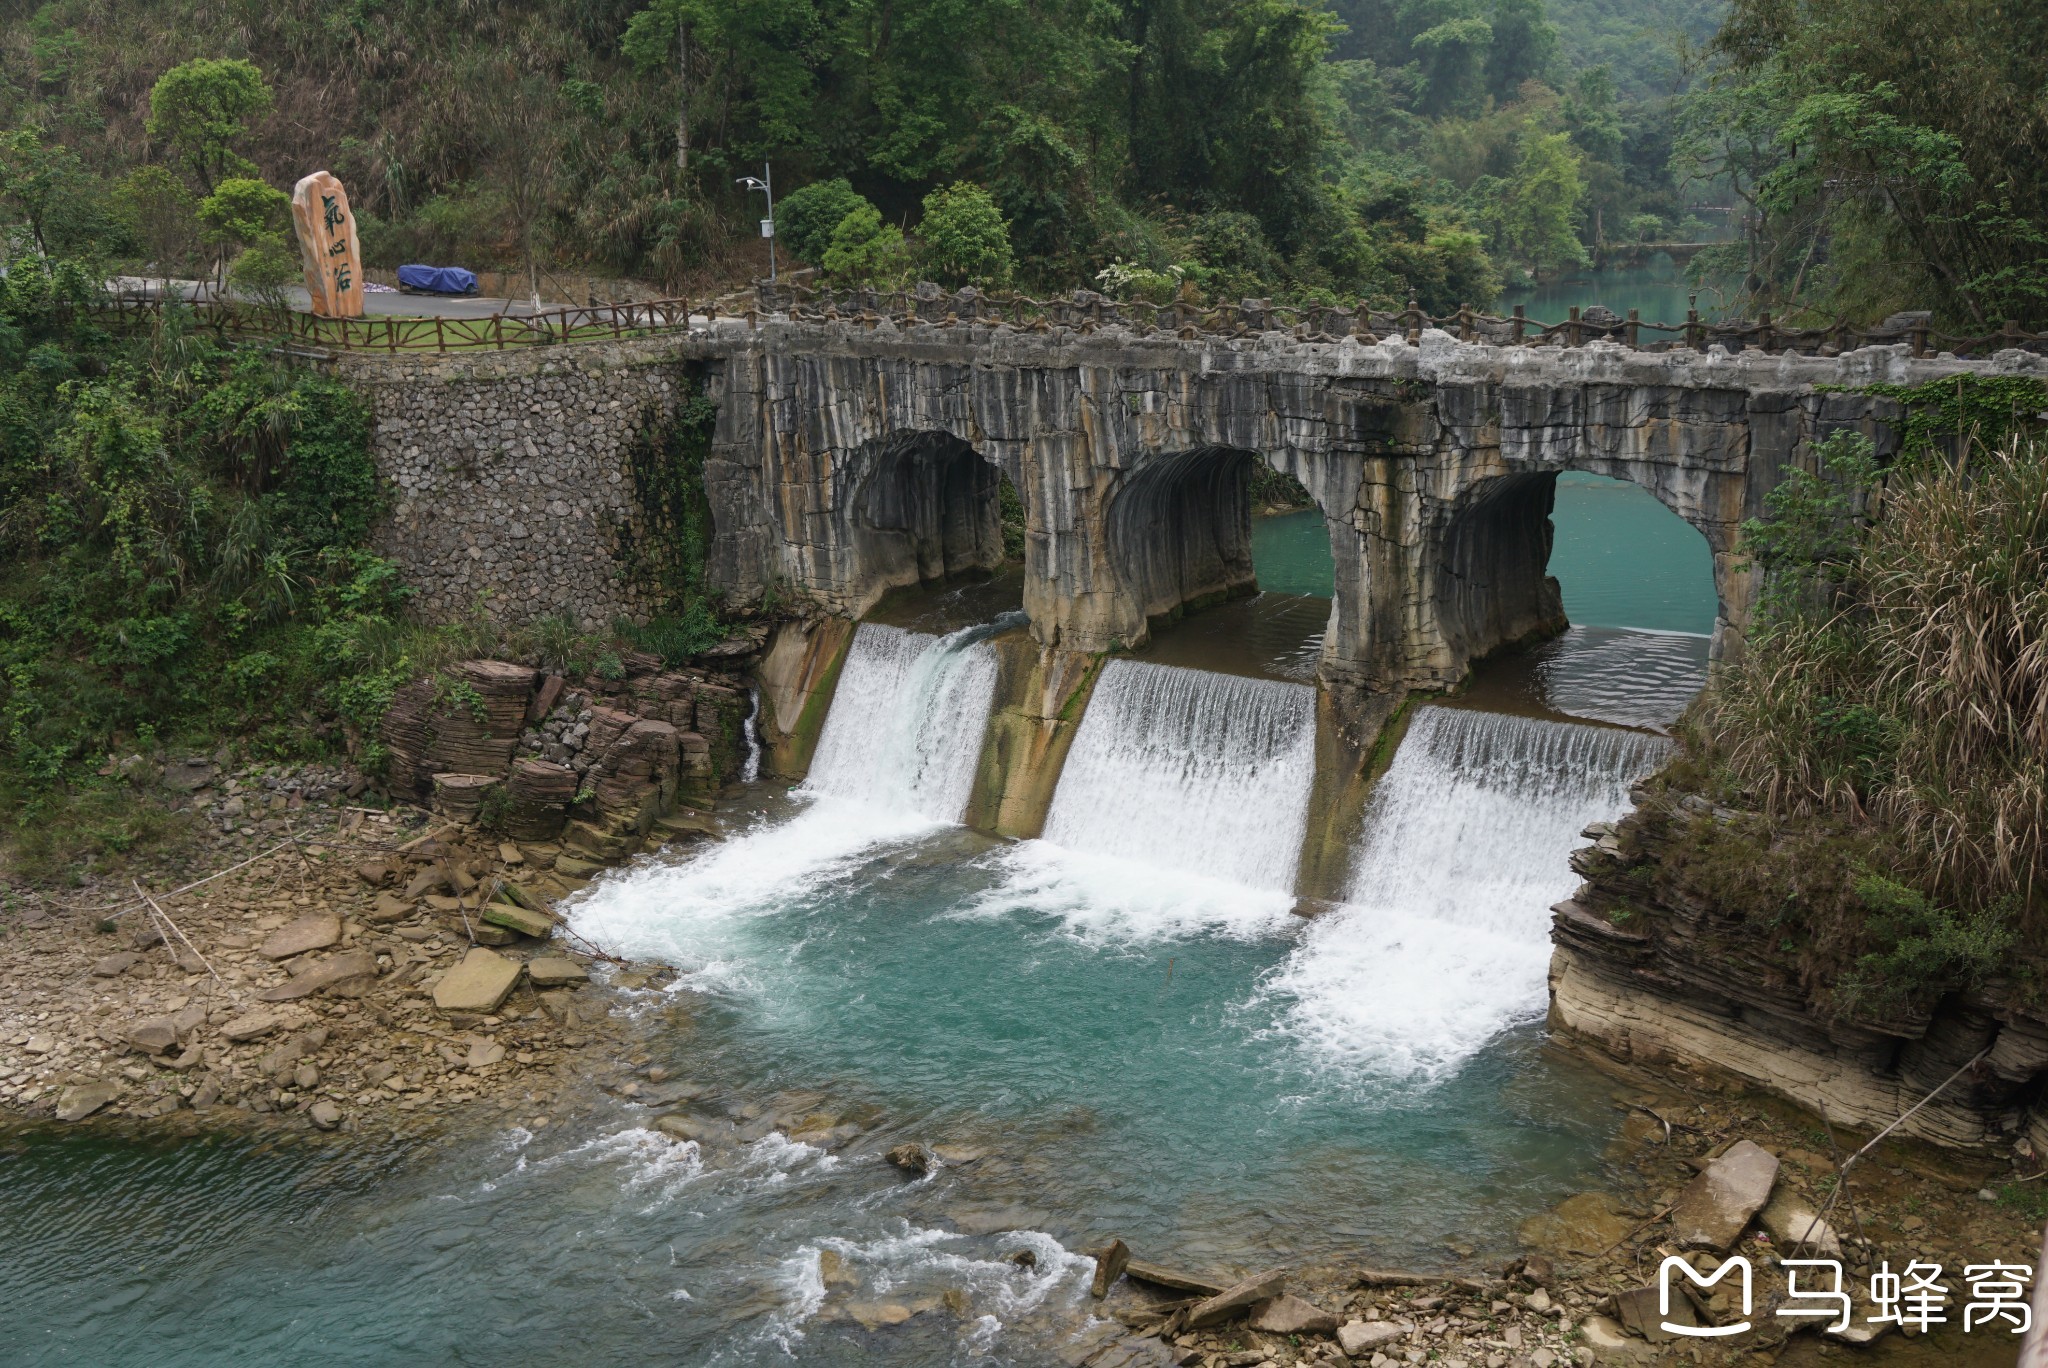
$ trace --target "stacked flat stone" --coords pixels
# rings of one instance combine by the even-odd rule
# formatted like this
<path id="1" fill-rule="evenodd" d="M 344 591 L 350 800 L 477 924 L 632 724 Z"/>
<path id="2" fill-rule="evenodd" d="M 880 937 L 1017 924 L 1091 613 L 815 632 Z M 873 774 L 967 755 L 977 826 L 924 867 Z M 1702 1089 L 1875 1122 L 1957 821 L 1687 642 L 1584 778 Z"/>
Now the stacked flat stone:
<path id="1" fill-rule="evenodd" d="M 549 841 L 559 836 L 567 820 L 568 810 L 578 790 L 578 777 L 575 771 L 565 766 L 538 759 L 526 758 L 514 762 L 507 786 L 507 801 L 502 834 L 519 841 Z"/>
<path id="2" fill-rule="evenodd" d="M 435 810 L 451 819 L 468 822 L 476 820 L 489 793 L 504 784 L 503 777 L 494 774 L 438 773 L 432 776 Z"/>

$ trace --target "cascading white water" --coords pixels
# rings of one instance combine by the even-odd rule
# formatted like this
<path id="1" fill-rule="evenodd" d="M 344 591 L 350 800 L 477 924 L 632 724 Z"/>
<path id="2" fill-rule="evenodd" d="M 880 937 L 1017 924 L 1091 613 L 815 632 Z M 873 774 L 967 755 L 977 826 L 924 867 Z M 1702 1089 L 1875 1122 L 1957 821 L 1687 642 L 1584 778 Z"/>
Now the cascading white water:
<path id="1" fill-rule="evenodd" d="M 1047 821 L 1044 839 L 1071 850 L 1116 857 L 1273 891 L 1291 892 L 1306 821 L 1314 764 L 1314 691 L 1306 686 L 1121 659 L 1110 661 L 1098 682 L 1064 768 Z"/>
<path id="2" fill-rule="evenodd" d="M 762 755 L 758 726 L 761 706 L 761 693 L 759 687 L 750 689 L 750 709 L 743 725 L 743 734 L 747 750 L 740 777 L 742 783 L 753 783 L 758 780 Z"/>
<path id="3" fill-rule="evenodd" d="M 997 659 L 979 627 L 941 638 L 869 622 L 857 629 L 815 754 L 806 788 L 816 793 L 919 814 L 937 821 L 958 822 L 970 795 L 993 696 Z"/>
<path id="4" fill-rule="evenodd" d="M 993 698 L 997 664 L 986 626 L 939 637 L 864 623 L 853 638 L 803 793 L 812 801 L 798 816 L 727 841 L 682 864 L 645 866 L 605 880 L 573 907 L 573 925 L 595 942 L 628 953 L 663 958 L 715 977 L 737 974 L 727 920 L 804 898 L 882 843 L 910 839 L 961 818 L 968 801 Z"/>
<path id="5" fill-rule="evenodd" d="M 1551 905 L 1570 895 L 1578 880 L 1566 861 L 1585 825 L 1626 811 L 1628 787 L 1662 761 L 1670 742 L 1644 733 L 1433 706 L 1419 709 L 1370 805 L 1346 907 L 1320 918 L 1267 987 L 1292 999 L 1283 1014 L 1287 1030 L 1329 1062 L 1396 1079 L 1429 1079 L 1445 1075 L 1502 1029 L 1543 1011 Z"/>
<path id="6" fill-rule="evenodd" d="M 1043 840 L 1023 843 L 1005 857 L 1011 877 L 973 909 L 986 916 L 1021 910 L 1056 915 L 1074 934 L 1120 940 L 1149 939 L 1211 930 L 1244 937 L 1264 934 L 1287 922 L 1313 778 L 1315 742 L 1314 691 L 1305 686 L 1119 659 L 1109 662 L 1095 688 L 1055 792 Z"/>

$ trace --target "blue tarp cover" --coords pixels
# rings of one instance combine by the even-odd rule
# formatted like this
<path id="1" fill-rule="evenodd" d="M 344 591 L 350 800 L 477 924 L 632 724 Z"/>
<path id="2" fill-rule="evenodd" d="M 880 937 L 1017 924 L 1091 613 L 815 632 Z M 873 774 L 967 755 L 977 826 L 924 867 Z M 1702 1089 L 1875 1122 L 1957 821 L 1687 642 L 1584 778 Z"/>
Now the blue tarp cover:
<path id="1" fill-rule="evenodd" d="M 446 294 L 471 294 L 477 290 L 477 278 L 470 270 L 454 267 L 439 267 L 417 264 L 409 264 L 399 267 L 398 278 L 401 287 Z"/>

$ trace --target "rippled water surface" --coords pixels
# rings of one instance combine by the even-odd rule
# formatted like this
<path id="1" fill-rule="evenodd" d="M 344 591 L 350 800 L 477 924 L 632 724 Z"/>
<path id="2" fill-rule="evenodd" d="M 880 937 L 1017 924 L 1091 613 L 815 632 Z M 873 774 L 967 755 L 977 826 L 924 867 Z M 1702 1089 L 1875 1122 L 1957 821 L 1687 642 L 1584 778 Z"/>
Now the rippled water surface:
<path id="1" fill-rule="evenodd" d="M 1501 715 L 1519 710 L 1657 725 L 1681 702 L 1704 639 L 1587 627 L 1525 658 L 1499 709 L 1423 708 L 1367 815 L 1348 904 L 1311 924 L 1291 914 L 1291 854 L 1309 779 L 1307 673 L 1328 614 L 1315 582 L 1320 517 L 1260 520 L 1262 597 L 1191 617 L 1115 670 L 1048 839 L 1006 845 L 957 828 L 993 678 L 985 631 L 937 637 L 1015 605 L 1001 578 L 940 603 L 907 601 L 856 640 L 810 782 L 795 795 L 751 785 L 728 803 L 729 840 L 610 873 L 573 906 L 578 928 L 603 944 L 681 968 L 675 987 L 627 995 L 640 1049 L 702 1093 L 682 1105 L 708 1128 L 701 1144 L 650 1129 L 658 1110 L 603 1096 L 541 1128 L 524 1110 L 457 1135 L 385 1146 L 331 1137 L 286 1144 L 140 1142 L 73 1130 L 0 1136 L 0 1361 L 28 1364 L 1053 1364 L 1090 1333 L 1086 1248 L 1116 1233 L 1145 1256 L 1211 1273 L 1338 1258 L 1421 1264 L 1509 1254 L 1517 1221 L 1591 1181 L 1614 1119 L 1605 1082 L 1550 1052 L 1540 1037 L 1548 904 L 1570 889 L 1564 858 L 1585 820 L 1614 813 L 1665 743 L 1645 733 Z M 946 1146 L 952 1165 L 910 1182 L 881 1156 L 909 1139 Z M 1273 684 L 1160 669 L 1202 663 Z M 1629 543 L 1608 535 L 1581 548 L 1595 558 Z M 1560 488 L 1560 555 L 1571 514 Z"/>

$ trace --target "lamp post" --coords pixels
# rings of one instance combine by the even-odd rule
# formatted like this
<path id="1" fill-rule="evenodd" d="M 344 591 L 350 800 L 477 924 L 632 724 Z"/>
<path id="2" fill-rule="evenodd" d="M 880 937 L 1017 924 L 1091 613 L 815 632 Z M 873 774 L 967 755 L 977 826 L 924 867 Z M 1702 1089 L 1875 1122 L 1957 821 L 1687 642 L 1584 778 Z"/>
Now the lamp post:
<path id="1" fill-rule="evenodd" d="M 764 162 L 764 176 L 760 178 L 746 176 L 738 178 L 736 183 L 746 186 L 750 191 L 757 190 L 765 194 L 767 203 L 767 217 L 761 221 L 762 236 L 768 240 L 770 259 L 770 280 L 773 285 L 777 279 L 774 233 L 774 220 L 771 164 Z"/>

